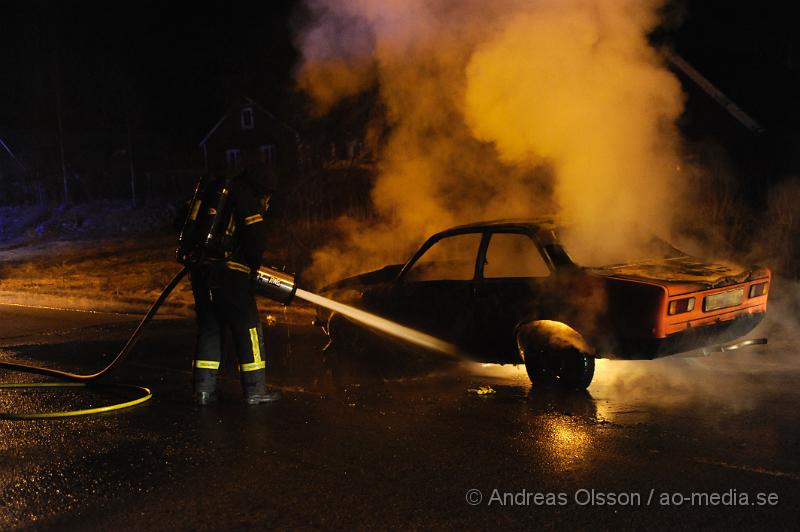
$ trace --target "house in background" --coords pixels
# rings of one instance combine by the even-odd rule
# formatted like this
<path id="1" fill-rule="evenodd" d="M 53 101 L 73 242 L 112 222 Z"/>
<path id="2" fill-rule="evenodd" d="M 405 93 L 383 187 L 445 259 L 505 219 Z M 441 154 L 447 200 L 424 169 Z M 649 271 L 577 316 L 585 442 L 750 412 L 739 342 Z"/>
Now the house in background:
<path id="1" fill-rule="evenodd" d="M 221 174 L 236 172 L 246 163 L 256 161 L 266 163 L 273 169 L 277 179 L 276 187 L 288 184 L 296 179 L 301 170 L 301 144 L 298 132 L 252 99 L 244 97 L 229 108 L 228 112 L 219 119 L 199 144 L 203 157 L 206 172 Z"/>

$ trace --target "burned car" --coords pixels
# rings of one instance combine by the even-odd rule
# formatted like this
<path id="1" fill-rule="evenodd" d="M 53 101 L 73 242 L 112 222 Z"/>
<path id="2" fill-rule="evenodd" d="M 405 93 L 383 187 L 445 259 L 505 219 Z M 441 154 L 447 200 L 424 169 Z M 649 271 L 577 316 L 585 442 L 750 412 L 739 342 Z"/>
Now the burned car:
<path id="1" fill-rule="evenodd" d="M 649 359 L 720 345 L 734 340 L 750 332 L 765 316 L 771 274 L 768 268 L 706 263 L 655 238 L 653 255 L 641 260 L 600 267 L 585 267 L 575 263 L 559 238 L 559 228 L 550 220 L 504 220 L 464 225 L 435 234 L 426 241 L 405 265 L 392 265 L 331 284 L 322 291 L 326 295 L 453 343 L 464 356 L 483 363 L 524 364 L 532 382 L 554 381 L 573 389 L 585 389 L 592 381 L 596 358 Z M 362 346 L 378 338 L 337 313 L 319 315 L 332 344 L 354 347 L 353 340 L 357 335 Z"/>

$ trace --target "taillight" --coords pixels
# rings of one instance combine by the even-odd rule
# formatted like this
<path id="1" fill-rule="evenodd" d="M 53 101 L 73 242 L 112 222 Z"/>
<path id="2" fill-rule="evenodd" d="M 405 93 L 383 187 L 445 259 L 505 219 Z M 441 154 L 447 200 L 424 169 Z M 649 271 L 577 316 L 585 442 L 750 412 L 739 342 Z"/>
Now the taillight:
<path id="1" fill-rule="evenodd" d="M 751 285 L 749 292 L 749 297 L 751 298 L 760 297 L 767 294 L 767 287 L 768 283 L 760 283 L 758 284 Z"/>
<path id="2" fill-rule="evenodd" d="M 677 300 L 674 300 L 669 303 L 668 310 L 668 315 L 674 315 L 689 312 L 694 310 L 695 304 L 695 297 L 691 297 Z"/>

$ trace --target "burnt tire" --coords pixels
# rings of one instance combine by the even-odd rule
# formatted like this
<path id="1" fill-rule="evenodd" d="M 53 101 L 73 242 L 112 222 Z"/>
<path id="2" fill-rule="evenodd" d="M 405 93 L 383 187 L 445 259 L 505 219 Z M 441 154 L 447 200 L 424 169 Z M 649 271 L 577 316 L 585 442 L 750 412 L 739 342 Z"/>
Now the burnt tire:
<path id="1" fill-rule="evenodd" d="M 565 389 L 574 390 L 585 390 L 591 383 L 594 375 L 595 367 L 595 358 L 579 351 L 575 349 L 559 354 L 560 360 L 560 366 L 558 370 L 557 379 L 559 386 Z"/>
<path id="2" fill-rule="evenodd" d="M 549 354 L 537 347 L 529 347 L 522 350 L 521 354 L 524 361 L 527 374 L 533 386 L 551 386 L 556 380 L 556 375 L 549 363 Z"/>

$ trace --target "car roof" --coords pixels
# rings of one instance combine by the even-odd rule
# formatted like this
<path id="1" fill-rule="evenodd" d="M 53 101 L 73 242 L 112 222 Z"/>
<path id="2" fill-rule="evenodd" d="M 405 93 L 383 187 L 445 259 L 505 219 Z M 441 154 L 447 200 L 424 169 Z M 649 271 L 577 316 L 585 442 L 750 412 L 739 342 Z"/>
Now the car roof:
<path id="1" fill-rule="evenodd" d="M 531 232 L 546 231 L 551 231 L 558 227 L 554 217 L 553 216 L 543 217 L 520 219 L 502 219 L 476 222 L 460 225 L 440 232 L 433 236 L 445 235 L 451 233 L 468 232 L 476 230 L 489 229 L 525 229 Z"/>

